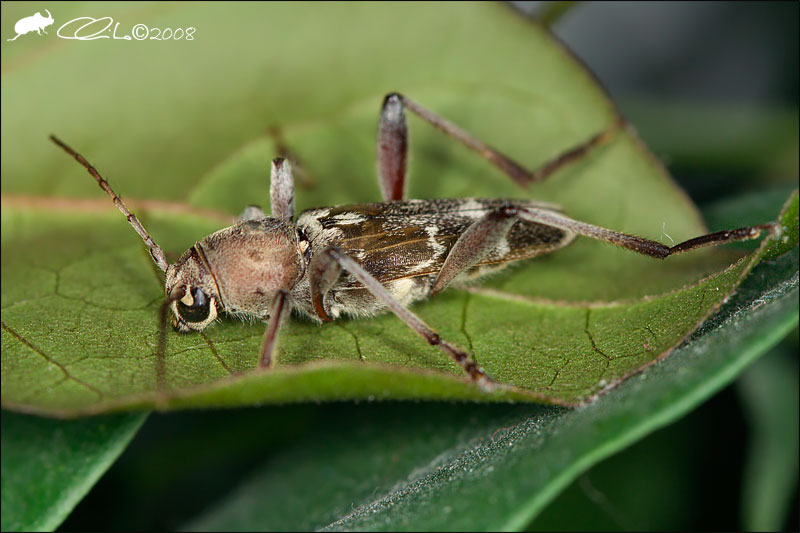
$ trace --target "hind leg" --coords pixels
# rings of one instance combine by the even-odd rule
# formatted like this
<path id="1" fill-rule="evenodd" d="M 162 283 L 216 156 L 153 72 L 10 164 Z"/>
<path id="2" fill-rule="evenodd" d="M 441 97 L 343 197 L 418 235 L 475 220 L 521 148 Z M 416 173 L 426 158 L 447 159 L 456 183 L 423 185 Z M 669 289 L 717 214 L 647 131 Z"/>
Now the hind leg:
<path id="1" fill-rule="evenodd" d="M 618 129 L 624 125 L 622 118 L 605 130 L 564 152 L 535 170 L 529 170 L 494 148 L 476 139 L 455 125 L 397 92 L 385 96 L 380 116 L 378 138 L 378 165 L 379 183 L 384 201 L 401 200 L 405 199 L 408 150 L 408 129 L 406 124 L 405 109 L 409 110 L 441 131 L 460 142 L 493 164 L 521 186 L 526 187 L 531 183 L 543 181 L 559 169 L 570 163 L 578 160 L 594 148 L 610 140 Z"/>
<path id="2" fill-rule="evenodd" d="M 432 295 L 442 291 L 459 274 L 479 263 L 481 259 L 502 242 L 515 221 L 520 220 L 588 237 L 659 259 L 707 246 L 712 246 L 731 242 L 755 239 L 764 231 L 772 229 L 772 223 L 723 231 L 705 235 L 691 239 L 670 247 L 654 241 L 604 228 L 572 219 L 561 213 L 550 209 L 527 207 L 510 202 L 493 210 L 477 220 L 464 231 L 449 252 L 431 290 Z"/>

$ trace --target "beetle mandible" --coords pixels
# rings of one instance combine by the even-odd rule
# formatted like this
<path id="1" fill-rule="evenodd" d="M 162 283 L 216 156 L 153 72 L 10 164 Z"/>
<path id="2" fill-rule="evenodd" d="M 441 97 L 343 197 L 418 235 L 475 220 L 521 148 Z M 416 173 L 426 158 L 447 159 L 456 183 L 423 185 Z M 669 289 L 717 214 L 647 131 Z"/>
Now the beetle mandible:
<path id="1" fill-rule="evenodd" d="M 425 339 L 459 364 L 472 381 L 487 389 L 495 383 L 466 351 L 445 340 L 408 308 L 410 304 L 441 292 L 452 283 L 477 279 L 514 261 L 531 258 L 564 247 L 580 234 L 659 259 L 705 246 L 755 238 L 774 224 L 765 224 L 708 234 L 671 246 L 571 219 L 558 206 L 530 200 L 469 198 L 417 200 L 406 199 L 405 191 L 408 138 L 405 110 L 409 110 L 485 158 L 522 186 L 540 181 L 610 139 L 626 123 L 622 120 L 532 172 L 400 93 L 386 95 L 381 109 L 378 132 L 378 178 L 384 202 L 309 209 L 294 218 L 294 185 L 289 162 L 279 157 L 272 161 L 270 177 L 271 216 L 254 206 L 248 207 L 232 226 L 219 230 L 196 243 L 171 265 L 163 252 L 106 181 L 86 159 L 52 135 L 51 139 L 84 166 L 144 240 L 156 265 L 165 273 L 165 298 L 161 316 L 169 309 L 175 329 L 185 333 L 203 330 L 215 321 L 221 311 L 240 317 L 254 317 L 267 323 L 258 366 L 268 368 L 272 365 L 279 328 L 293 308 L 317 322 L 327 322 L 344 315 L 365 317 L 389 310 Z"/>

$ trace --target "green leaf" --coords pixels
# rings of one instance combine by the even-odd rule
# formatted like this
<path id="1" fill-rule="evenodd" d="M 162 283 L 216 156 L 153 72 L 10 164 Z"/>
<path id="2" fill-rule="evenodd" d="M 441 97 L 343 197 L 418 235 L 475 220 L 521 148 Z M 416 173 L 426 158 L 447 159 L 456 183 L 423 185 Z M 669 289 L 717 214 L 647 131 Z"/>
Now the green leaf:
<path id="1" fill-rule="evenodd" d="M 752 362 L 797 325 L 798 255 L 795 250 L 770 264 L 760 265 L 729 303 L 682 347 L 640 376 L 626 381 L 595 403 L 573 410 L 552 407 L 436 404 L 423 405 L 387 404 L 329 408 L 315 426 L 314 437 L 275 453 L 231 494 L 183 528 L 191 531 L 275 529 L 280 530 L 522 530 L 554 496 L 587 467 L 624 448 L 654 430 L 675 421 L 731 382 Z"/>
<path id="2" fill-rule="evenodd" d="M 138 238 L 82 169 L 45 140 L 53 131 L 87 156 L 126 198 L 147 198 L 131 202 L 157 242 L 174 255 L 223 225 L 209 210 L 233 216 L 245 205 L 266 198 L 266 163 L 279 151 L 269 129 L 278 127 L 285 143 L 300 157 L 314 185 L 297 191 L 297 207 L 376 200 L 374 136 L 378 107 L 385 92 L 400 90 L 533 168 L 610 125 L 615 118 L 612 106 L 590 76 L 545 31 L 500 5 L 469 4 L 454 12 L 443 7 L 356 4 L 339 6 L 246 5 L 247 18 L 217 4 L 170 4 L 156 9 L 124 4 L 91 6 L 125 25 L 140 21 L 151 27 L 196 26 L 194 42 L 109 41 L 97 46 L 39 40 L 2 48 L 4 102 L 2 126 L 2 401 L 5 408 L 64 417 L 128 409 L 247 405 L 259 403 L 356 398 L 430 398 L 536 401 L 571 405 L 584 402 L 669 353 L 731 294 L 759 257 L 740 260 L 725 250 L 706 250 L 659 262 L 584 239 L 556 254 L 536 259 L 471 291 L 452 290 L 413 309 L 445 338 L 471 349 L 480 363 L 505 387 L 488 395 L 466 381 L 457 366 L 391 316 L 339 322 L 320 327 L 295 318 L 281 334 L 279 368 L 267 373 L 253 372 L 264 326 L 226 320 L 201 335 L 168 334 L 168 351 L 156 354 L 157 312 L 164 289 Z M 682 240 L 705 232 L 697 212 L 632 133 L 626 131 L 530 192 L 518 190 L 492 166 L 413 118 L 410 195 L 423 198 L 441 196 L 531 196 L 560 204 L 575 218 L 631 233 Z M 86 15 L 85 6 L 67 5 L 57 17 Z M 50 79 L 60 79 L 59 98 L 52 98 L 47 88 Z M 789 225 L 787 247 L 796 244 L 796 215 Z M 210 32 L 240 36 L 229 40 L 206 39 Z M 103 71 L 102 79 L 73 73 Z"/>
<path id="3" fill-rule="evenodd" d="M 2 442 L 2 531 L 52 531 L 58 526 L 122 452 L 146 419 L 148 414 L 127 414 L 72 421 L 60 421 L 5 412 L 2 416 L 0 438 Z"/>

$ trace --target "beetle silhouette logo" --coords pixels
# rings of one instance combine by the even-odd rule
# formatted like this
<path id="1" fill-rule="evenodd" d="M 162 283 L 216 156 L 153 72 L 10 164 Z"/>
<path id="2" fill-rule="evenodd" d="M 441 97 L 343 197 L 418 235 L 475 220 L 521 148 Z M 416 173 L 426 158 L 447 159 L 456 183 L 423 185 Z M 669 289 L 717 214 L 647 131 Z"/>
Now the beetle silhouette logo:
<path id="1" fill-rule="evenodd" d="M 53 24 L 54 20 L 49 10 L 45 9 L 47 13 L 47 17 L 42 16 L 40 12 L 36 12 L 34 15 L 22 18 L 16 22 L 14 29 L 17 34 L 14 38 L 8 39 L 6 41 L 11 41 L 15 40 L 20 36 L 36 30 L 40 36 L 43 30 L 46 35 L 45 28 Z"/>

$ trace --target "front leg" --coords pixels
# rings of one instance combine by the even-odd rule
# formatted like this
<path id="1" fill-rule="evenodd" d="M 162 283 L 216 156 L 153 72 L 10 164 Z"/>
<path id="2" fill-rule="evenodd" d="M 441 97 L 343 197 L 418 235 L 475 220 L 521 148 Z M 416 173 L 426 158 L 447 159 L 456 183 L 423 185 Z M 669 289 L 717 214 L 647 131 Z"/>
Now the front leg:
<path id="1" fill-rule="evenodd" d="M 431 328 L 415 314 L 398 302 L 390 292 L 358 263 L 336 247 L 328 247 L 315 255 L 309 275 L 312 294 L 318 296 L 319 308 L 315 302 L 315 308 L 324 321 L 331 320 L 322 308 L 322 299 L 335 283 L 342 270 L 346 270 L 390 310 L 431 345 L 436 346 L 452 359 L 468 374 L 470 379 L 488 391 L 493 388 L 494 382 L 467 352 L 441 338 L 437 332 Z"/>
<path id="2" fill-rule="evenodd" d="M 339 262 L 332 260 L 330 256 L 326 253 L 327 249 L 320 253 L 314 254 L 309 265 L 309 277 L 310 295 L 313 307 L 320 320 L 324 322 L 329 322 L 333 320 L 327 313 L 324 307 L 324 297 L 334 285 L 340 276 L 342 271 L 342 267 Z"/>
<path id="3" fill-rule="evenodd" d="M 243 211 L 236 220 L 237 222 L 241 221 L 252 220 L 257 220 L 261 219 L 266 218 L 266 215 L 260 207 L 255 205 L 248 205 Z"/>
<path id="4" fill-rule="evenodd" d="M 270 179 L 270 191 L 271 217 L 276 218 L 284 222 L 291 222 L 294 214 L 294 185 L 291 167 L 288 160 L 278 157 L 271 162 Z M 266 218 L 266 214 L 257 205 L 251 205 L 246 207 L 242 213 L 236 221 L 255 220 Z"/>
<path id="5" fill-rule="evenodd" d="M 271 162 L 270 181 L 271 216 L 284 222 L 290 223 L 294 215 L 294 185 L 290 162 L 282 158 L 276 158 Z"/>
<path id="6" fill-rule="evenodd" d="M 281 289 L 277 294 L 272 303 L 270 311 L 270 317 L 264 334 L 259 361 L 259 367 L 263 369 L 270 368 L 272 365 L 273 357 L 277 344 L 278 333 L 285 318 L 289 313 L 291 307 L 289 304 L 289 295 L 288 291 Z"/>

